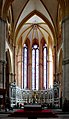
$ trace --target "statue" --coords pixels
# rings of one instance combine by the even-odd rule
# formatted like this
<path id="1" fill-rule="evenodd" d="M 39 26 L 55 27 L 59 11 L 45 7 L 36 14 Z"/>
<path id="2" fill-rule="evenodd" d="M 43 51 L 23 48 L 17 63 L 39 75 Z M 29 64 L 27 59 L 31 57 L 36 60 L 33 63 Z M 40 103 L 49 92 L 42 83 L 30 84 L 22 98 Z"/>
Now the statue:
<path id="1" fill-rule="evenodd" d="M 36 103 L 37 99 L 37 95 L 35 91 L 32 96 L 33 102 L 34 103 Z"/>

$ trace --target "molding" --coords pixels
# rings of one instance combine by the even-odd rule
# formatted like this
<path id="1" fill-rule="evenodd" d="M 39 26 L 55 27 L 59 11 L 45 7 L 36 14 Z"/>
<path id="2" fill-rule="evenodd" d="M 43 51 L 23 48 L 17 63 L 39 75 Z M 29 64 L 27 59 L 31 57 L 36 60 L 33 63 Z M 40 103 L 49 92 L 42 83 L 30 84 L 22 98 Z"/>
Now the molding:
<path id="1" fill-rule="evenodd" d="M 69 58 L 67 59 L 63 59 L 62 65 L 66 65 L 69 64 Z"/>
<path id="2" fill-rule="evenodd" d="M 69 16 L 67 16 L 63 18 L 62 23 L 62 24 L 68 20 L 69 20 Z"/>

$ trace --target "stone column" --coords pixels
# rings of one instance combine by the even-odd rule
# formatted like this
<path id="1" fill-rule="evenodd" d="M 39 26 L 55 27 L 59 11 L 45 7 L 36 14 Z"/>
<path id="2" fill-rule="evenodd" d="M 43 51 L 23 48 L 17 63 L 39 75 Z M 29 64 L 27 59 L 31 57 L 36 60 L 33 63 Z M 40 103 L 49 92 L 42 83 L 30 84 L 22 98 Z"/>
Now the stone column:
<path id="1" fill-rule="evenodd" d="M 28 89 L 32 90 L 32 48 L 30 46 L 28 49 Z"/>
<path id="2" fill-rule="evenodd" d="M 52 69 L 53 65 L 53 62 L 51 58 L 52 57 L 49 53 L 48 64 L 48 88 L 53 88 L 53 67 Z"/>
<path id="3" fill-rule="evenodd" d="M 48 37 L 48 88 L 53 88 L 53 57 L 52 50 L 51 39 L 52 38 Z"/>
<path id="4" fill-rule="evenodd" d="M 69 1 L 66 0 L 65 12 L 64 13 L 62 23 L 62 32 L 63 46 L 63 82 L 62 80 L 63 84 L 63 99 L 67 98 L 65 99 L 69 100 Z"/>
<path id="5" fill-rule="evenodd" d="M 44 49 L 42 49 L 42 88 L 45 89 L 44 84 Z"/>
<path id="6" fill-rule="evenodd" d="M 6 75 L 5 72 L 6 66 L 5 68 L 6 64 L 6 60 L 5 47 L 5 43 L 6 37 L 5 39 L 6 35 L 6 22 L 0 18 L 0 88 L 5 88 Z"/>
<path id="7" fill-rule="evenodd" d="M 43 88 L 43 71 L 42 68 L 43 70 L 42 66 L 43 67 L 42 54 L 42 46 L 40 46 L 39 51 L 39 89 L 42 90 Z"/>
<path id="8" fill-rule="evenodd" d="M 16 47 L 17 46 L 13 45 L 13 69 L 14 75 L 13 82 L 16 82 L 15 77 L 15 55 Z"/>
<path id="9" fill-rule="evenodd" d="M 18 85 L 21 89 L 22 87 L 22 56 L 21 47 L 18 55 Z"/>
<path id="10" fill-rule="evenodd" d="M 69 101 L 69 17 L 65 17 L 67 18 L 63 19 L 62 26 L 62 30 L 63 32 L 62 31 L 63 39 L 63 97 L 68 99 Z"/>

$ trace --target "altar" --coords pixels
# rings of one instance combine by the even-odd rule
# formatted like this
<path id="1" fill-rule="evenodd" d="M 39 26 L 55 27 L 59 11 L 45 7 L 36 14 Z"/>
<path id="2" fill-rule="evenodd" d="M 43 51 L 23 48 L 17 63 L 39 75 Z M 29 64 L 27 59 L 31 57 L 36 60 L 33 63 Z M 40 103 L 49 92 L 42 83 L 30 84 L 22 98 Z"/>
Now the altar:
<path id="1" fill-rule="evenodd" d="M 9 115 L 9 117 L 28 117 L 26 118 L 31 119 L 44 118 L 52 117 L 56 117 L 58 116 L 54 113 L 55 112 L 50 109 L 42 109 L 42 106 L 39 104 L 30 104 L 28 105 L 27 103 L 25 106 L 24 104 L 24 109 L 17 109 L 16 111 Z"/>
<path id="2" fill-rule="evenodd" d="M 27 111 L 41 111 L 42 110 L 42 106 L 38 104 L 28 104 L 24 105 L 24 110 Z"/>

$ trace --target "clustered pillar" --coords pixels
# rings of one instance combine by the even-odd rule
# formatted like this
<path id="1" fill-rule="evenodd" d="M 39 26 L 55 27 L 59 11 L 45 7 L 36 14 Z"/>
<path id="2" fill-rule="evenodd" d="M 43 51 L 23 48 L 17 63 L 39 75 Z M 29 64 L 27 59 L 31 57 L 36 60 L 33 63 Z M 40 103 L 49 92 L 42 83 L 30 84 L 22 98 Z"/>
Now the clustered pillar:
<path id="1" fill-rule="evenodd" d="M 29 48 L 28 51 L 28 89 L 30 89 L 31 91 L 32 87 L 32 48 Z"/>
<path id="2" fill-rule="evenodd" d="M 63 13 L 62 27 L 62 32 L 63 46 L 63 82 L 62 80 L 63 84 L 63 101 L 65 99 L 69 100 L 69 1 L 66 1 L 65 12 L 63 12 L 64 14 Z"/>
<path id="3" fill-rule="evenodd" d="M 0 19 L 0 88 L 6 89 L 4 88 L 6 88 L 5 85 L 6 77 L 5 72 L 6 66 L 6 62 L 5 49 L 5 43 L 6 37 L 5 39 L 6 35 L 6 22 L 4 20 Z"/>
<path id="4" fill-rule="evenodd" d="M 43 69 L 42 71 L 43 67 L 43 63 L 42 56 L 43 54 L 42 49 L 42 45 L 39 50 L 39 89 L 42 90 L 43 88 Z"/>
<path id="5" fill-rule="evenodd" d="M 63 33 L 62 31 L 63 35 L 63 98 L 65 98 L 69 100 L 69 16 L 65 18 L 64 18 L 62 23 L 62 27 Z"/>

